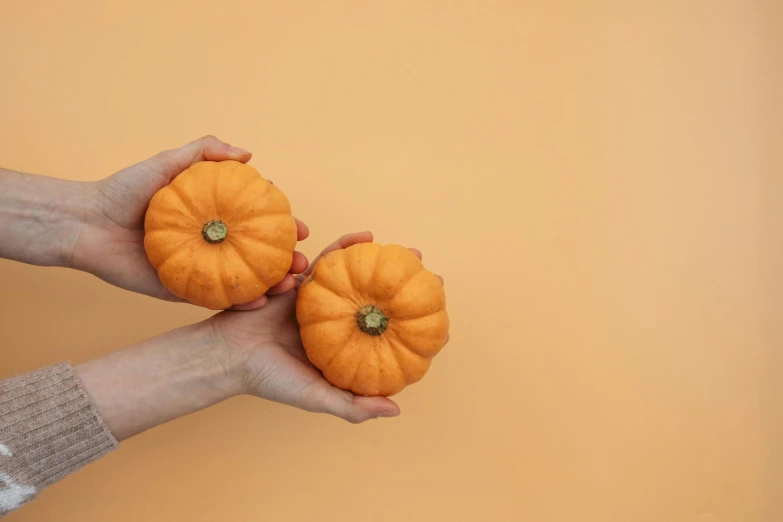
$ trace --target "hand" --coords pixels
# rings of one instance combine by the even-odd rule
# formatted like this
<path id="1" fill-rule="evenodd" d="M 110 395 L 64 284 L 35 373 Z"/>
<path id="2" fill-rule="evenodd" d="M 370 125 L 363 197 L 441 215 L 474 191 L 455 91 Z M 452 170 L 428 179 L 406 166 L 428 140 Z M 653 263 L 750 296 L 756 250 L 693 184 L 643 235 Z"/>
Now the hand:
<path id="1" fill-rule="evenodd" d="M 227 357 L 240 366 L 235 372 L 245 392 L 270 400 L 293 406 L 308 411 L 332 414 L 355 424 L 378 417 L 393 417 L 399 415 L 399 407 L 390 399 L 383 397 L 361 397 L 330 385 L 308 360 L 301 342 L 295 314 L 296 292 L 292 291 L 272 298 L 262 310 L 251 312 L 221 312 L 208 320 L 214 327 L 220 344 L 226 348 Z M 365 232 L 346 235 L 325 249 L 302 275 L 297 276 L 298 284 L 310 273 L 320 257 L 329 252 L 363 242 L 372 242 L 372 233 Z M 410 249 L 420 257 L 422 253 Z"/>
<path id="2" fill-rule="evenodd" d="M 144 250 L 144 218 L 149 202 L 155 193 L 192 164 L 204 160 L 220 161 L 231 160 L 246 162 L 251 158 L 251 153 L 229 145 L 212 136 L 207 136 L 177 149 L 165 151 L 89 186 L 86 192 L 93 203 L 84 217 L 85 224 L 74 245 L 70 264 L 75 268 L 91 273 L 116 286 L 169 301 L 183 301 L 163 287 Z M 308 260 L 299 252 L 295 252 L 290 272 L 278 285 L 268 290 L 267 295 L 284 293 L 294 288 L 295 282 L 293 275 L 304 271 Z M 234 308 L 245 310 L 256 309 L 267 303 L 267 297 L 263 296 L 253 302 Z M 309 234 L 307 227 L 297 219 L 297 240 L 304 240 Z"/>
<path id="3" fill-rule="evenodd" d="M 296 290 L 270 297 L 268 304 L 260 310 L 244 311 L 223 311 L 202 322 L 175 330 L 79 365 L 76 371 L 107 425 L 118 440 L 123 440 L 160 424 L 202 409 L 239 394 L 249 394 L 314 412 L 328 413 L 356 424 L 377 417 L 399 416 L 399 407 L 387 397 L 360 397 L 330 385 L 308 360 L 301 342 L 295 314 Z M 304 272 L 295 277 L 298 284 L 309 274 L 320 257 L 329 252 L 359 243 L 372 241 L 372 233 L 365 232 L 346 235 L 326 248 Z M 422 253 L 411 249 L 420 258 Z"/>

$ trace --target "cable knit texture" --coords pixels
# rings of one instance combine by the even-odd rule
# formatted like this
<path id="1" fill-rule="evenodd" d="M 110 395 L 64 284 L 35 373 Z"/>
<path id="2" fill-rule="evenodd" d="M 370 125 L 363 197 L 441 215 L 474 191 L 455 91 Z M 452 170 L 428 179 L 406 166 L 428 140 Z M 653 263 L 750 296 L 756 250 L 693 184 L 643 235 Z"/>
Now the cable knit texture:
<path id="1" fill-rule="evenodd" d="M 114 450 L 118 443 L 102 420 L 70 364 L 63 363 L 0 381 L 0 518 L 36 497 L 44 488 Z"/>

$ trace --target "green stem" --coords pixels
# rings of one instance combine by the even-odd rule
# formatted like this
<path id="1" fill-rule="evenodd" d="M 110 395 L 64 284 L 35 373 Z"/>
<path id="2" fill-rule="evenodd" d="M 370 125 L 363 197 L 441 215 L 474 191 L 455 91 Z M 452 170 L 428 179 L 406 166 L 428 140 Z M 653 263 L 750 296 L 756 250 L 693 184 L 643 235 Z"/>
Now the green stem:
<path id="1" fill-rule="evenodd" d="M 360 330 L 370 335 L 377 336 L 381 335 L 388 327 L 389 318 L 379 309 L 373 305 L 369 305 L 363 307 L 357 311 L 356 317 L 358 326 Z"/>
<path id="2" fill-rule="evenodd" d="M 228 230 L 225 224 L 219 220 L 212 220 L 205 224 L 202 231 L 202 237 L 208 242 L 214 244 L 222 242 L 226 238 Z"/>

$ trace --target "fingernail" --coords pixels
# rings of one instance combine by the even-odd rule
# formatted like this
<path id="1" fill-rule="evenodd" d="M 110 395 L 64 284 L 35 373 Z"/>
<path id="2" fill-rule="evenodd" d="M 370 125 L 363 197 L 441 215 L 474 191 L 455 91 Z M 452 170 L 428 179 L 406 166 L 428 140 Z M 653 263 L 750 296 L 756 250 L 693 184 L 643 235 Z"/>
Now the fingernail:
<path id="1" fill-rule="evenodd" d="M 395 411 L 389 410 L 381 412 L 376 416 L 376 418 L 387 417 L 395 417 L 399 416 L 400 413 Z"/>
<path id="2" fill-rule="evenodd" d="M 229 149 L 233 152 L 240 155 L 245 154 L 249 154 L 250 152 L 241 148 L 233 146 L 229 146 Z"/>

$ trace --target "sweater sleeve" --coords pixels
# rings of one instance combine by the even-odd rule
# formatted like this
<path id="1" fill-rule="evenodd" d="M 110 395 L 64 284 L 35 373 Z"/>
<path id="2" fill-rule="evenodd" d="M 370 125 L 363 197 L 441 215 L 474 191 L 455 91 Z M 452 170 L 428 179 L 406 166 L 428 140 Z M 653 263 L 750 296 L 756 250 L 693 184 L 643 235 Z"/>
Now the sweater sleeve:
<path id="1" fill-rule="evenodd" d="M 36 497 L 44 488 L 114 450 L 118 443 L 103 421 L 70 364 L 63 363 L 0 381 L 0 518 Z"/>

